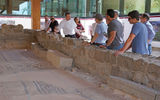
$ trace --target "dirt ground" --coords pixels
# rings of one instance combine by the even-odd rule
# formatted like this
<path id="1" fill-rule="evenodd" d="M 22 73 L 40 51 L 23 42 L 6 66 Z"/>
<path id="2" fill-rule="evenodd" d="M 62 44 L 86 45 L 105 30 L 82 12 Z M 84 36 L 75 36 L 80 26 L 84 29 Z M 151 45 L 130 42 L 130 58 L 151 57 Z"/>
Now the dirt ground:
<path id="1" fill-rule="evenodd" d="M 136 98 L 135 98 L 117 90 L 112 89 L 106 86 L 101 85 L 101 86 L 98 85 L 94 82 L 88 80 L 94 80 L 93 78 L 81 73 L 75 71 L 71 72 L 64 71 L 59 69 L 56 69 L 47 62 L 43 60 L 36 57 L 31 51 L 23 50 L 0 50 L 0 100 L 136 100 Z"/>

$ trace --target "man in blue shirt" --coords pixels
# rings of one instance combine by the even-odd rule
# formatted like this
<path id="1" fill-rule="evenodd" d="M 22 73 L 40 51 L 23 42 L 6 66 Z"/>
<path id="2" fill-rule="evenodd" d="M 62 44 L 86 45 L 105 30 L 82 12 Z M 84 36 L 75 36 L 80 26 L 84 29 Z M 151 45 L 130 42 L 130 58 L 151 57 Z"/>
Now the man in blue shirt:
<path id="1" fill-rule="evenodd" d="M 148 33 L 148 47 L 149 55 L 151 55 L 152 51 L 152 45 L 151 47 L 152 40 L 153 40 L 155 36 L 155 32 L 153 28 L 153 27 L 149 21 L 150 17 L 150 15 L 146 13 L 142 14 L 141 18 L 141 22 L 145 24 L 144 25 L 147 27 Z"/>
<path id="2" fill-rule="evenodd" d="M 95 20 L 97 24 L 95 31 L 95 33 L 90 43 L 92 44 L 99 45 L 97 46 L 101 45 L 105 45 L 106 41 L 106 39 L 105 35 L 107 32 L 107 26 L 103 21 L 103 16 L 100 14 L 96 14 L 95 19 Z"/>
<path id="3" fill-rule="evenodd" d="M 132 52 L 134 53 L 143 54 L 141 55 L 149 54 L 148 51 L 148 42 L 147 44 L 148 38 L 148 32 L 146 26 L 142 23 L 139 22 L 139 12 L 136 10 L 131 11 L 128 15 L 128 20 L 132 25 L 133 23 L 133 25 L 130 35 L 125 44 L 123 48 L 116 52 L 115 55 L 118 56 L 118 55 L 123 53 L 128 49 L 131 47 L 132 47 Z"/>

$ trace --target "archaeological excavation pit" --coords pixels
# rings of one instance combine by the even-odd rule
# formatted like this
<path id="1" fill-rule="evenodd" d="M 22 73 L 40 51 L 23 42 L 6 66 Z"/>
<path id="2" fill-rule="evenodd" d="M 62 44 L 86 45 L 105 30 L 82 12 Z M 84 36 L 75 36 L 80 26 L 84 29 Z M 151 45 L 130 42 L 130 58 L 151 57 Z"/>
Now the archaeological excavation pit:
<path id="1" fill-rule="evenodd" d="M 2 29 L 0 31 L 0 100 L 160 100 L 160 61 L 159 57 L 147 56 L 143 56 L 131 53 L 126 53 L 117 57 L 114 56 L 114 51 L 107 50 L 93 46 L 85 46 L 83 41 L 77 39 L 63 38 L 58 35 L 51 35 L 47 34 L 43 31 L 39 31 L 23 29 L 24 28 L 20 25 L 15 26 L 11 25 L 2 25 Z"/>

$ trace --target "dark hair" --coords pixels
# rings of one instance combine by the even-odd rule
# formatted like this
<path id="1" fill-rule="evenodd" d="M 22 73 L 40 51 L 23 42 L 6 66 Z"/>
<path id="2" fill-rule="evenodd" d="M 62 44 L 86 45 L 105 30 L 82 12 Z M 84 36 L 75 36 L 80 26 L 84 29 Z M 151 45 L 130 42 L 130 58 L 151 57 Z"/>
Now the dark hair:
<path id="1" fill-rule="evenodd" d="M 70 14 L 71 13 L 67 12 L 66 11 L 65 16 L 70 15 Z"/>
<path id="2" fill-rule="evenodd" d="M 134 10 L 130 12 L 129 11 L 128 16 L 130 16 L 133 20 L 134 18 L 139 21 L 139 12 L 136 10 Z"/>
<path id="3" fill-rule="evenodd" d="M 51 20 L 55 19 L 56 18 L 51 18 Z"/>
<path id="4" fill-rule="evenodd" d="M 75 20 L 78 19 L 79 19 L 79 23 L 78 21 L 79 25 L 81 22 L 80 23 L 80 18 L 79 17 L 75 17 L 74 20 L 76 22 Z"/>
<path id="5" fill-rule="evenodd" d="M 150 18 L 150 15 L 148 13 L 144 13 L 143 15 L 142 13 L 142 17 L 147 19 L 147 22 Z"/>
<path id="6" fill-rule="evenodd" d="M 115 16 L 115 11 L 112 9 L 107 9 L 107 10 L 106 14 L 112 18 L 116 17 Z"/>

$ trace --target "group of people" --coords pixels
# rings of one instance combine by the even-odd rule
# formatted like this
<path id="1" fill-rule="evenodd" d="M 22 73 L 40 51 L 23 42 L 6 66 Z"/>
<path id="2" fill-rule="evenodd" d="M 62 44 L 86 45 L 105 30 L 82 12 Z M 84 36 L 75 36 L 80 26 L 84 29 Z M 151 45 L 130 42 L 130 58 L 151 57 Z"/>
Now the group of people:
<path id="1" fill-rule="evenodd" d="M 124 40 L 124 26 L 120 20 L 119 19 L 118 15 L 118 11 L 112 9 L 108 9 L 105 16 L 106 20 L 106 23 L 103 22 L 103 15 L 99 14 L 94 15 L 95 21 L 96 22 L 92 24 L 91 37 L 91 42 L 87 44 L 91 45 L 95 45 L 100 47 L 105 48 L 112 50 L 118 50 L 115 52 L 115 56 L 119 56 L 118 55 L 123 53 L 130 48 L 132 48 L 132 52 L 144 55 L 151 55 L 152 49 L 151 43 L 155 35 L 155 33 L 152 26 L 149 21 L 150 17 L 149 14 L 145 13 L 140 16 L 139 12 L 136 10 L 129 12 L 128 16 L 128 20 L 130 24 L 133 24 L 133 26 L 129 36 L 125 43 Z M 74 18 L 74 21 L 71 17 L 70 13 L 66 13 L 65 16 L 65 17 L 60 23 L 60 24 L 53 18 L 55 17 L 51 17 L 51 21 L 49 25 L 48 26 L 48 21 L 46 17 L 45 18 L 46 27 L 48 27 L 46 31 L 49 31 L 50 27 L 52 32 L 59 33 L 64 32 L 62 33 L 66 36 L 65 37 L 75 38 L 79 38 L 80 37 L 82 32 L 84 32 L 84 28 L 80 22 L 79 18 L 77 17 Z"/>
<path id="2" fill-rule="evenodd" d="M 51 28 L 51 32 L 55 34 L 59 34 L 62 33 L 66 36 L 65 37 L 75 38 L 79 38 L 85 30 L 81 23 L 79 18 L 77 17 L 76 16 L 73 20 L 71 17 L 71 14 L 70 13 L 66 13 L 65 16 L 65 17 L 60 23 L 60 25 L 58 22 L 53 16 L 49 19 L 51 20 L 49 21 L 48 16 L 45 16 L 45 28 L 46 32 L 48 32 L 49 34 Z"/>
<path id="3" fill-rule="evenodd" d="M 126 42 L 125 43 L 123 39 L 124 37 L 124 27 L 122 24 L 122 22 L 120 22 L 117 15 L 117 11 L 116 11 L 112 9 L 108 9 L 106 13 L 106 20 L 107 26 L 103 21 L 103 16 L 100 14 L 96 14 L 95 19 L 95 20 L 97 24 L 94 33 L 94 35 L 90 43 L 91 44 L 95 45 L 109 49 L 114 50 L 118 50 L 115 52 L 115 56 L 119 56 L 118 55 L 123 53 L 130 48 L 132 48 L 132 52 L 144 55 L 151 55 L 152 49 L 151 43 L 155 35 L 155 33 L 152 26 L 149 21 L 150 17 L 149 14 L 145 13 L 140 16 L 139 12 L 136 10 L 129 12 L 128 16 L 128 20 L 130 24 L 133 24 L 133 26 L 129 36 Z"/>

